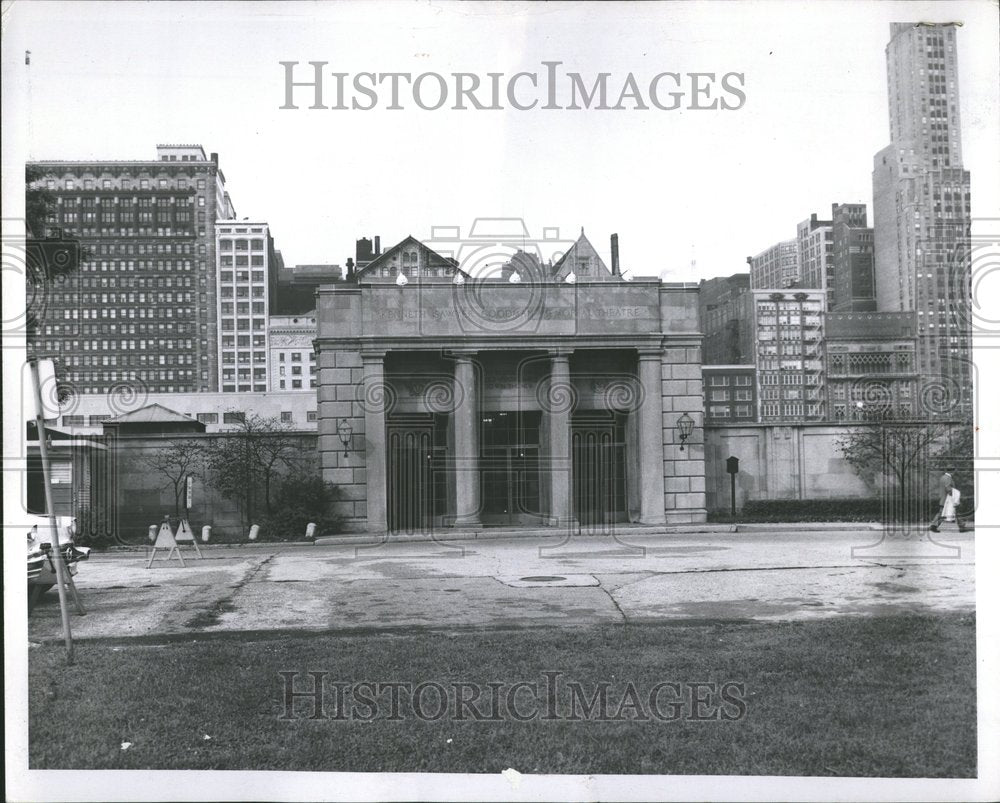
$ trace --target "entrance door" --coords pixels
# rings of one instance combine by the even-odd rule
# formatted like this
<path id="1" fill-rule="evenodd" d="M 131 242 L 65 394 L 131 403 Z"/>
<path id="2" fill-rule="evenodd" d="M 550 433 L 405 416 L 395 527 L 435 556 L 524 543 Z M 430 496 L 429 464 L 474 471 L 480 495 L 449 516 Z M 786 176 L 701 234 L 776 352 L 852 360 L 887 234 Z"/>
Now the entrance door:
<path id="1" fill-rule="evenodd" d="M 603 528 L 626 519 L 624 422 L 618 417 L 595 415 L 574 416 L 572 427 L 573 492 L 574 514 L 582 528 Z"/>
<path id="2" fill-rule="evenodd" d="M 541 522 L 539 484 L 539 434 L 540 412 L 487 412 L 482 415 L 482 447 L 480 455 L 482 518 L 484 524 L 497 526 L 537 524 Z"/>
<path id="3" fill-rule="evenodd" d="M 432 530 L 435 514 L 440 515 L 445 493 L 443 464 L 444 454 L 441 432 L 444 428 L 443 422 L 437 422 L 431 415 L 395 416 L 387 420 L 387 520 L 389 530 L 410 532 Z M 439 435 L 439 445 L 435 446 L 435 433 Z"/>

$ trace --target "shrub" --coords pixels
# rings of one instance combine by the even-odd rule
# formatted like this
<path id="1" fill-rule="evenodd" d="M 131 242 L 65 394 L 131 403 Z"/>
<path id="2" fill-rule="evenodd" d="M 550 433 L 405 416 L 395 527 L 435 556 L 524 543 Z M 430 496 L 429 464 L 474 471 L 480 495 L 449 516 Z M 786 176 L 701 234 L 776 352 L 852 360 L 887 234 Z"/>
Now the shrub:
<path id="1" fill-rule="evenodd" d="M 343 517 L 333 512 L 333 505 L 340 497 L 339 487 L 323 480 L 318 474 L 305 474 L 297 473 L 285 477 L 280 481 L 273 506 L 273 513 L 262 521 L 261 540 L 303 540 L 308 523 L 316 523 L 316 536 L 334 534 L 340 531 Z"/>
<path id="2" fill-rule="evenodd" d="M 905 504 L 899 499 L 865 498 L 789 499 L 769 500 L 748 500 L 737 514 L 737 521 L 767 523 L 825 521 L 884 521 L 886 513 L 895 518 L 902 517 L 918 521 L 929 521 L 940 510 L 936 498 L 912 500 Z M 967 517 L 973 513 L 975 501 L 969 497 L 963 496 L 959 510 L 960 515 Z M 728 509 L 720 509 L 710 514 L 710 520 L 727 522 L 731 519 Z"/>

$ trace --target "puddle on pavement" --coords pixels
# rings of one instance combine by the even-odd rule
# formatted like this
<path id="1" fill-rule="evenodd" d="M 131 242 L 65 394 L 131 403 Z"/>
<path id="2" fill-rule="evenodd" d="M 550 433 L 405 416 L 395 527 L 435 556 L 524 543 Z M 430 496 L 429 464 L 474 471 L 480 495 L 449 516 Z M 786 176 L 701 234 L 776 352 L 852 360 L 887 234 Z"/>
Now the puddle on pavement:
<path id="1" fill-rule="evenodd" d="M 511 588 L 562 588 L 597 587 L 599 583 L 593 575 L 585 574 L 569 574 L 565 575 L 540 575 L 518 576 L 499 576 L 494 579 Z"/>
<path id="2" fill-rule="evenodd" d="M 882 591 L 892 594 L 897 593 L 913 593 L 918 592 L 922 589 L 912 586 L 885 581 L 868 584 Z"/>

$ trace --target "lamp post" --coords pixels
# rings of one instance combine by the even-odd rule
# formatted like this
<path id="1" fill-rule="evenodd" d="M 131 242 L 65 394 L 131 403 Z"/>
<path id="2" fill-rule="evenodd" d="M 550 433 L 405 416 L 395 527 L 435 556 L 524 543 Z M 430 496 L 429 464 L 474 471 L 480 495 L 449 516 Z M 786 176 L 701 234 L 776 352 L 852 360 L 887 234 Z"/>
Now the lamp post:
<path id="1" fill-rule="evenodd" d="M 345 458 L 349 456 L 349 448 L 353 432 L 353 428 L 345 418 L 338 424 L 337 431 L 344 448 L 344 456 Z"/>
<path id="2" fill-rule="evenodd" d="M 686 412 L 678 419 L 676 426 L 681 443 L 680 448 L 681 452 L 685 449 L 684 444 L 692 432 L 695 423 L 693 418 Z"/>

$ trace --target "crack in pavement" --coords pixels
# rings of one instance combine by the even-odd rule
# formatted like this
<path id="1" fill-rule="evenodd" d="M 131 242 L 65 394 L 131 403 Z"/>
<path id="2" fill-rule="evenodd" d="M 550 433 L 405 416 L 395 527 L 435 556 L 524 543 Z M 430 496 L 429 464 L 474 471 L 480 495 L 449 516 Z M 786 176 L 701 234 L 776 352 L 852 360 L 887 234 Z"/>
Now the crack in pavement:
<path id="1" fill-rule="evenodd" d="M 235 610 L 233 599 L 238 592 L 244 587 L 269 563 L 275 558 L 277 554 L 273 554 L 247 569 L 242 578 L 230 587 L 228 593 L 218 598 L 208 609 L 201 611 L 184 623 L 184 627 L 191 629 L 200 629 L 218 624 L 223 613 L 231 612 Z"/>
<path id="2" fill-rule="evenodd" d="M 628 618 L 609 589 L 604 586 L 599 578 L 595 578 L 598 582 L 597 588 L 600 588 L 608 596 L 615 608 L 621 616 L 624 623 L 628 625 L 629 621 Z"/>

